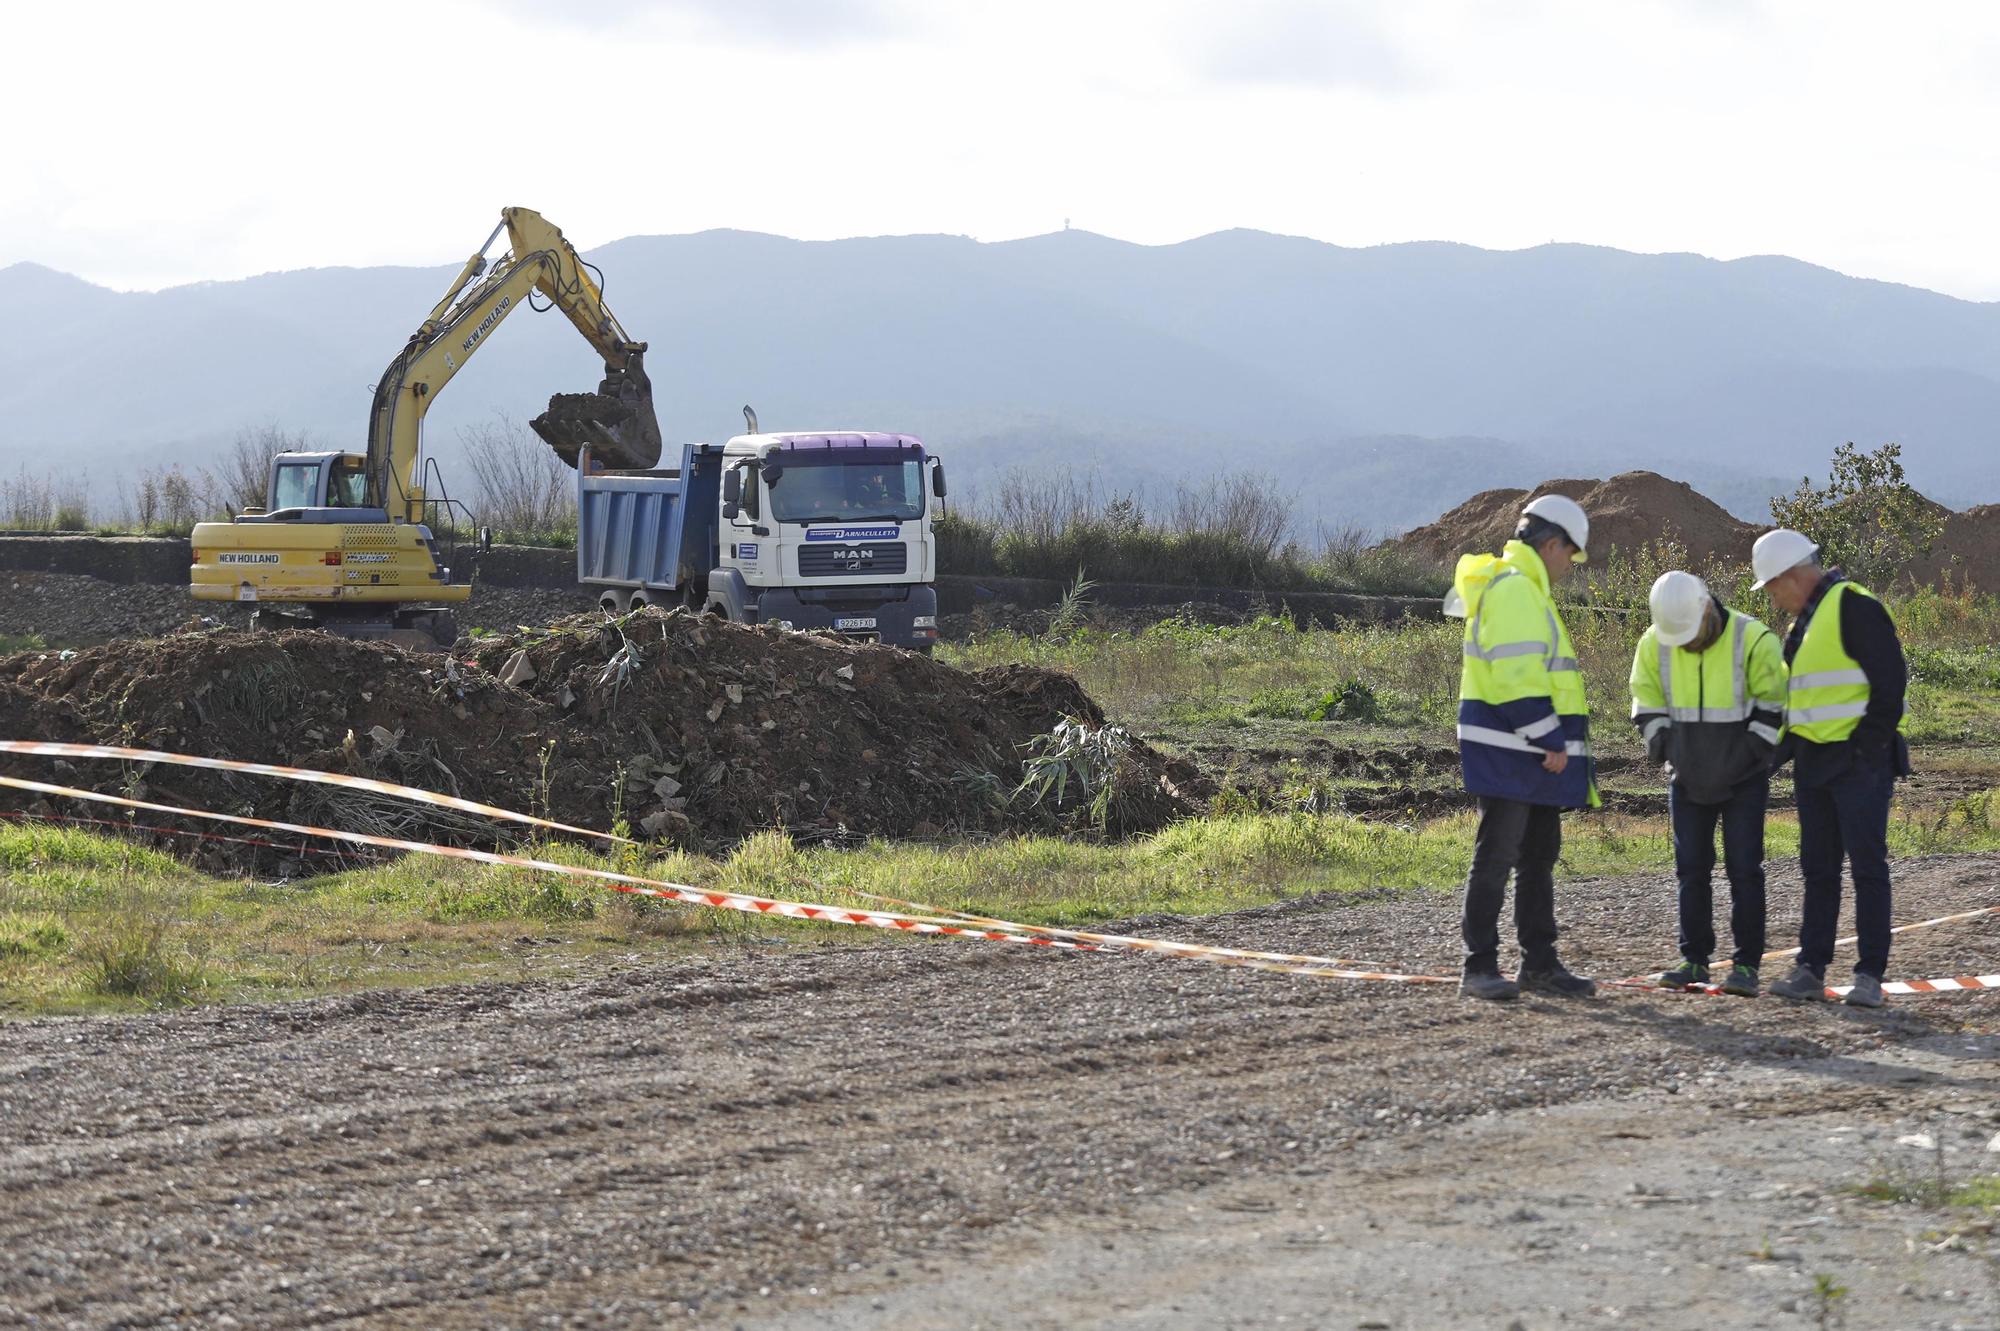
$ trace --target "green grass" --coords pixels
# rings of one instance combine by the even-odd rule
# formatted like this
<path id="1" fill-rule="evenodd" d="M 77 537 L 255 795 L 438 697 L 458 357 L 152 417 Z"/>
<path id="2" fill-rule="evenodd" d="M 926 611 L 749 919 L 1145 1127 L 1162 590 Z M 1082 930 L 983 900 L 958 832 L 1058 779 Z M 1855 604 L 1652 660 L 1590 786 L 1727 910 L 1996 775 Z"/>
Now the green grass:
<path id="1" fill-rule="evenodd" d="M 0 825 L 0 1008 L 31 1012 L 113 1009 L 296 996 L 363 987 L 559 975 L 763 938 L 813 945 L 883 943 L 888 936 L 870 931 L 694 907 L 621 893 L 587 880 L 422 856 L 280 885 L 201 874 L 158 852 L 82 831 Z M 727 856 L 621 854 L 607 859 L 571 846 L 537 846 L 532 853 L 571 866 L 609 868 L 688 885 L 839 905 L 872 906 L 882 896 L 1030 924 L 1078 927 L 1154 912 L 1201 916 L 1319 893 L 1455 890 L 1468 860 L 1475 820 L 1469 812 L 1401 824 L 1317 813 L 1236 812 L 1179 823 L 1154 836 L 1110 844 L 1041 836 L 941 845 L 874 842 L 855 849 L 800 848 L 775 831 L 754 835 Z M 1576 877 L 1665 870 L 1673 860 L 1665 819 L 1601 815 L 1568 818 L 1561 874 Z M 1985 816 L 1991 797 L 1943 815 L 1899 816 L 1890 832 L 1896 854 L 2000 849 L 2000 834 Z M 1796 822 L 1782 813 L 1769 826 L 1772 857 L 1796 854 Z"/>

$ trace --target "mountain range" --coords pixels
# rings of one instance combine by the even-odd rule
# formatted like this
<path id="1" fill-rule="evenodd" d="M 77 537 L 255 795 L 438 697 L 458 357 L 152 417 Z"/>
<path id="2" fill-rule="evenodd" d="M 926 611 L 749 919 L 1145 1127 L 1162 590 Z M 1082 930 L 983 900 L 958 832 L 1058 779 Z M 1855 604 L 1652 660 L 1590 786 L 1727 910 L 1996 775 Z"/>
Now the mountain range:
<path id="1" fill-rule="evenodd" d="M 2000 419 L 2000 308 L 1772 257 L 1723 261 L 1561 244 L 1505 253 L 1440 242 L 1355 248 L 1243 230 L 1152 248 L 1074 230 L 996 244 L 938 235 L 804 242 L 748 232 L 628 237 L 586 252 L 605 274 L 607 300 L 633 336 L 644 337 L 666 437 L 717 439 L 741 430 L 739 405 L 754 403 L 766 428 L 881 428 L 921 433 L 946 459 L 960 494 L 987 493 L 1008 470 L 1082 469 L 1103 489 L 1155 495 L 1232 470 L 1259 470 L 1296 500 L 1300 521 L 1391 531 L 1417 525 L 1479 489 L 1643 467 L 1689 481 L 1746 518 L 1760 518 L 1768 495 L 1823 472 L 1836 444 L 1900 441 L 1913 481 L 1954 507 L 2000 498 L 1991 458 Z M 235 434 L 270 424 L 329 446 L 359 447 L 373 383 L 458 268 L 320 268 L 144 292 L 115 292 L 28 262 L 0 269 L 0 458 L 35 469 L 58 457 L 104 493 L 146 466 L 200 463 Z M 593 387 L 601 367 L 560 315 L 514 314 L 431 409 L 427 443 L 451 477 L 462 432 L 496 414 L 525 421 L 555 392 Z"/>

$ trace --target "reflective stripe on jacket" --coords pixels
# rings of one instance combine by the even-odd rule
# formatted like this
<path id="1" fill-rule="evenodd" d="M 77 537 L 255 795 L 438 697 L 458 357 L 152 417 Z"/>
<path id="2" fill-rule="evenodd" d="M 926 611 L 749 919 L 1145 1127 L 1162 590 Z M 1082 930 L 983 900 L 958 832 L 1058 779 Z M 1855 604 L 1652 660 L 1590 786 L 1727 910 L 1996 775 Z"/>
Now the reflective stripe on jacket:
<path id="1" fill-rule="evenodd" d="M 1843 742 L 1852 735 L 1866 711 L 1871 691 L 1866 673 L 1845 648 L 1841 625 L 1841 600 L 1848 595 L 1874 596 L 1871 592 L 1849 581 L 1835 582 L 1818 601 L 1791 663 L 1787 717 L 1788 728 L 1802 739 L 1819 744 Z M 1907 731 L 1907 709 L 1898 725 L 1898 732 Z"/>
<path id="2" fill-rule="evenodd" d="M 1538 553 L 1521 541 L 1509 541 L 1500 556 L 1480 555 L 1461 558 L 1454 589 L 1468 616 L 1463 639 L 1458 733 L 1465 787 L 1472 794 L 1561 807 L 1597 806 L 1588 741 L 1588 705 L 1575 650 L 1550 594 L 1547 571 Z M 1561 775 L 1541 767 L 1545 752 L 1566 751 L 1571 759 Z"/>
<path id="3" fill-rule="evenodd" d="M 1780 641 L 1766 626 L 1753 617 L 1718 605 L 1727 617 L 1724 632 L 1701 653 L 1660 644 L 1656 629 L 1648 627 L 1636 650 L 1630 676 L 1633 720 L 1654 759 L 1672 765 L 1674 782 L 1696 803 L 1722 803 L 1742 781 L 1763 775 L 1782 732 L 1786 693 L 1786 673 Z"/>

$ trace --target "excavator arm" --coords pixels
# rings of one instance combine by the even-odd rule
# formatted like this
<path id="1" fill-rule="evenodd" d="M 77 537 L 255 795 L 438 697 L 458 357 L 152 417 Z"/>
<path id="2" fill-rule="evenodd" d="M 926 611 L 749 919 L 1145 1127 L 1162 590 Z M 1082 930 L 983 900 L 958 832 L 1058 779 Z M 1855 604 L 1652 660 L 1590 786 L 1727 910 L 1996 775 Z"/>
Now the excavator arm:
<path id="1" fill-rule="evenodd" d="M 421 425 L 432 401 L 508 316 L 537 290 L 567 317 L 604 360 L 605 376 L 596 393 L 558 394 L 530 426 L 572 466 L 585 445 L 615 467 L 641 469 L 657 463 L 662 441 L 642 360 L 647 344 L 631 340 L 604 301 L 601 283 L 556 227 L 530 209 L 503 208 L 501 221 L 385 371 L 375 392 L 367 445 L 368 488 L 373 502 L 406 522 L 423 522 L 425 497 L 421 473 Z M 490 263 L 485 253 L 504 230 L 510 239 L 509 251 Z"/>

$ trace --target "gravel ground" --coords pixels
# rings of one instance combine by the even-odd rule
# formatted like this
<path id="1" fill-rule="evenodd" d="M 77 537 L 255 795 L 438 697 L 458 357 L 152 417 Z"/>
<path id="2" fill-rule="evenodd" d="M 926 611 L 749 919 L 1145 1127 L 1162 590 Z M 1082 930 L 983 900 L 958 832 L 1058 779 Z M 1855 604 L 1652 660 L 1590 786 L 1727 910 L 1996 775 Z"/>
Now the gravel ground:
<path id="1" fill-rule="evenodd" d="M 876 947 L 770 946 L 570 983 L 463 987 L 131 1018 L 21 1022 L 0 1032 L 0 1325 L 626 1326 L 673 1318 L 698 1324 L 1108 1325 L 1116 1295 L 1141 1326 L 1224 1324 L 1120 1285 L 1075 1287 L 1074 1317 L 981 1272 L 1089 1278 L 1064 1256 L 1086 1241 L 1138 1249 L 1132 1279 L 1202 1270 L 1187 1244 L 1210 1239 L 1240 1259 L 1213 1269 L 1216 1292 L 1263 1242 L 1228 1204 L 1275 1207 L 1303 1179 L 1315 1212 L 1382 1229 L 1382 1264 L 1281 1253 L 1283 1280 L 1329 1282 L 1302 1325 L 1552 1324 L 1572 1303 L 1708 1311 L 1728 1288 L 1695 1278 L 1742 1240 L 1698 1223 L 1647 1240 L 1601 1296 L 1585 1262 L 1481 1296 L 1458 1278 L 1463 1244 L 1505 1218 L 1510 1192 L 1579 1209 L 1546 1225 L 1518 1220 L 1519 1242 L 1588 1243 L 1607 1189 L 1627 1190 L 1646 1160 L 1633 1133 L 1676 1143 L 1659 1186 L 1725 1202 L 1732 1226 L 1788 1235 L 1810 1217 L 1782 1179 L 1762 1202 L 1742 1191 L 1732 1161 L 1784 1156 L 1827 1191 L 1826 1215 L 1860 1204 L 1835 1193 L 1863 1165 L 1820 1144 L 1840 1126 L 1881 1133 L 1904 1108 L 1893 1097 L 1829 1098 L 1827 1070 L 1955 1058 L 1959 1072 L 1918 1069 L 1971 1120 L 1991 1111 L 2000 995 L 1904 998 L 1882 1013 L 1618 990 L 1591 1002 L 1464 1003 L 1442 988 L 1298 980 L 1166 959 L 915 941 Z M 1439 973 L 1455 961 L 1455 902 L 1441 895 L 1306 901 L 1211 920 L 1142 920 L 1133 927 L 1185 938 L 1352 956 Z M 1672 892 L 1663 878 L 1570 883 L 1560 897 L 1569 961 L 1608 974 L 1633 973 L 1671 958 Z M 1977 1257 L 1946 1250 L 1931 1274 L 1899 1273 L 1860 1235 L 1829 1241 L 1828 1267 L 1867 1294 L 1865 1325 L 1992 1325 L 1994 1294 L 1976 1292 Z M 1963 855 L 1900 864 L 1898 916 L 1911 919 L 2000 902 L 2000 857 Z M 2000 915 L 1899 938 L 1892 973 L 1928 977 L 2000 969 Z M 1677 1109 L 1725 1097 L 1738 1139 L 1691 1134 Z M 1746 1325 L 1805 1324 L 1793 1281 L 1738 1317 Z M 1797 920 L 1796 875 L 1781 865 L 1773 877 L 1774 936 Z M 1352 1187 L 1391 1168 L 1425 1187 Z"/>

